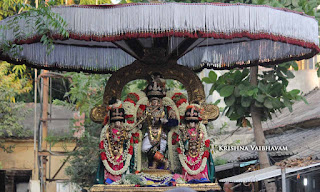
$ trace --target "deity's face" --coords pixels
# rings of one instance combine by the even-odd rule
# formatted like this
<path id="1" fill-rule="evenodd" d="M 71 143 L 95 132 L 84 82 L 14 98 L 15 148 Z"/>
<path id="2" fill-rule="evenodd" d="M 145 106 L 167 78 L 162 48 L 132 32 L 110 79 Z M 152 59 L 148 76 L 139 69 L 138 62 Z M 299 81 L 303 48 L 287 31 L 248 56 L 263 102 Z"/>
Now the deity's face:
<path id="1" fill-rule="evenodd" d="M 197 122 L 195 121 L 189 121 L 188 123 L 188 127 L 191 128 L 195 128 L 197 124 Z"/>
<path id="2" fill-rule="evenodd" d="M 123 124 L 123 122 L 119 121 L 115 121 L 114 124 L 116 128 L 121 128 Z"/>
<path id="3" fill-rule="evenodd" d="M 152 98 L 150 102 L 151 104 L 151 106 L 159 106 L 160 104 L 160 99 L 156 98 Z"/>

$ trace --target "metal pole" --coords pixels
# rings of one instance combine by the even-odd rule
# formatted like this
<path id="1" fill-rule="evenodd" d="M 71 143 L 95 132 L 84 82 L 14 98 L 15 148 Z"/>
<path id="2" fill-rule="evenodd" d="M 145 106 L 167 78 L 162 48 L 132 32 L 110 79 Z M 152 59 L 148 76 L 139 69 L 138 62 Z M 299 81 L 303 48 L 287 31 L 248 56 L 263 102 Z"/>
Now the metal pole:
<path id="1" fill-rule="evenodd" d="M 285 172 L 285 168 L 281 168 L 282 183 L 282 192 L 286 192 L 286 179 Z"/>
<path id="2" fill-rule="evenodd" d="M 34 82 L 34 166 L 33 175 L 33 180 L 38 180 L 38 174 L 36 174 L 37 160 L 37 151 L 38 151 L 36 146 L 36 142 L 37 126 L 37 69 L 35 69 Z"/>
<path id="3" fill-rule="evenodd" d="M 38 180 L 39 178 L 39 174 L 35 174 L 38 172 L 36 170 L 38 163 L 37 151 L 38 152 L 36 141 L 37 135 L 37 101 L 37 80 L 38 78 L 37 73 L 37 69 L 35 69 L 34 72 L 35 73 L 34 78 L 34 166 L 33 175 L 33 180 Z M 38 7 L 38 0 L 35 0 L 35 5 L 37 9 Z"/>
<path id="4" fill-rule="evenodd" d="M 48 116 L 48 99 L 49 83 L 49 79 L 46 74 L 47 72 L 48 74 L 48 70 L 43 70 L 43 79 L 42 77 L 43 83 L 43 89 L 42 91 L 43 95 L 43 99 L 42 104 L 43 102 L 42 115 L 42 135 L 41 150 L 47 150 L 47 141 L 46 141 L 48 130 L 48 120 L 47 122 Z M 47 156 L 43 156 L 42 161 L 42 170 L 43 168 L 42 179 L 43 184 L 42 187 L 42 191 L 45 192 L 46 190 L 46 170 Z"/>

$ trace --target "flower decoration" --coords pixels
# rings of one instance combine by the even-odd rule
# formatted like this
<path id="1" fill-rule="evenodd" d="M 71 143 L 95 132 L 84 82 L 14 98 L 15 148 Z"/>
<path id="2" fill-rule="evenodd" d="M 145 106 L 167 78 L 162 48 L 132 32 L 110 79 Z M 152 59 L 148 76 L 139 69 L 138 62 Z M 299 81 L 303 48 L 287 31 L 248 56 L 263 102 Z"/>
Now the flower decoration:
<path id="1" fill-rule="evenodd" d="M 125 115 L 125 119 L 126 119 L 128 124 L 133 124 L 134 123 L 134 119 L 133 115 Z"/>
<path id="2" fill-rule="evenodd" d="M 99 148 L 102 149 L 104 149 L 104 141 L 102 140 L 99 144 Z"/>
<path id="3" fill-rule="evenodd" d="M 180 147 L 178 147 L 177 150 L 177 151 L 180 155 L 182 152 Z"/>
<path id="4" fill-rule="evenodd" d="M 105 152 L 101 152 L 100 154 L 101 158 L 101 160 L 106 160 L 107 159 L 106 154 Z"/>
<path id="5" fill-rule="evenodd" d="M 176 106 L 178 107 L 182 104 L 187 102 L 187 97 L 181 93 L 175 93 L 172 97 L 171 99 L 175 102 Z"/>
<path id="6" fill-rule="evenodd" d="M 136 133 L 132 133 L 133 143 L 137 144 L 139 141 L 139 134 L 137 131 Z"/>
<path id="7" fill-rule="evenodd" d="M 133 155 L 133 148 L 131 144 L 130 146 L 128 152 L 130 155 Z"/>
<path id="8" fill-rule="evenodd" d="M 205 145 L 208 149 L 210 146 L 210 140 L 208 138 L 205 142 Z"/>
<path id="9" fill-rule="evenodd" d="M 208 158 L 209 156 L 209 152 L 206 150 L 203 155 L 202 158 Z"/>
<path id="10" fill-rule="evenodd" d="M 179 135 L 175 132 L 172 134 L 172 145 L 174 145 L 178 142 L 180 141 Z"/>

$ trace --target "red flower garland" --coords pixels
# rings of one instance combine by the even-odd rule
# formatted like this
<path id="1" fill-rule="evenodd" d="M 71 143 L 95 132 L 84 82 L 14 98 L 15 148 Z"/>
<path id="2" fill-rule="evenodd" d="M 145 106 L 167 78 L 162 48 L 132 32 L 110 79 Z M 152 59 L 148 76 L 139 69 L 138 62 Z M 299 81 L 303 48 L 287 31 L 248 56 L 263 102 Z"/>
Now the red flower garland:
<path id="1" fill-rule="evenodd" d="M 101 160 L 107 160 L 106 153 L 105 152 L 101 152 L 101 154 L 100 152 Z"/>
<path id="2" fill-rule="evenodd" d="M 205 145 L 208 149 L 210 145 L 210 140 L 208 138 L 205 142 Z"/>
<path id="3" fill-rule="evenodd" d="M 133 144 L 133 137 L 130 138 L 130 143 Z"/>
<path id="4" fill-rule="evenodd" d="M 104 149 L 104 141 L 102 140 L 99 145 L 100 150 L 101 149 Z"/>
<path id="5" fill-rule="evenodd" d="M 202 158 L 206 158 L 204 157 L 208 158 L 209 156 L 209 152 L 206 150 L 203 155 Z"/>
<path id="6" fill-rule="evenodd" d="M 178 142 L 180 141 L 179 136 L 175 131 L 172 136 L 172 145 L 174 145 Z"/>
<path id="7" fill-rule="evenodd" d="M 179 146 L 177 149 L 177 152 L 180 154 L 182 154 L 182 152 Z"/>
<path id="8" fill-rule="evenodd" d="M 130 146 L 128 152 L 130 155 L 133 155 L 133 148 L 131 144 Z"/>

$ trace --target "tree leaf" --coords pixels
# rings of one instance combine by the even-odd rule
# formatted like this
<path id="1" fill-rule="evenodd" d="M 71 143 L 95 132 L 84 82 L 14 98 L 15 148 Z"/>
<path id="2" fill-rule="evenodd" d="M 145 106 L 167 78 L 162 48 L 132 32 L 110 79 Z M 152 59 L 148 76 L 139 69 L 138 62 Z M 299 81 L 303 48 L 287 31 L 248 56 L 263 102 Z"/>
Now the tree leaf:
<path id="1" fill-rule="evenodd" d="M 240 83 L 242 79 L 243 79 L 242 74 L 238 69 L 234 74 L 234 83 L 236 84 Z"/>
<path id="2" fill-rule="evenodd" d="M 234 86 L 232 85 L 227 85 L 223 87 L 222 87 L 220 91 L 219 92 L 220 96 L 223 97 L 227 97 L 231 95 L 232 95 L 232 94 L 234 90 Z"/>
<path id="3" fill-rule="evenodd" d="M 251 104 L 252 98 L 250 97 L 242 97 L 241 100 L 241 106 L 245 107 L 249 107 Z"/>
<path id="4" fill-rule="evenodd" d="M 272 104 L 273 108 L 277 109 L 282 107 L 282 103 L 279 99 L 275 98 L 272 99 Z"/>
<path id="5" fill-rule="evenodd" d="M 295 7 L 299 7 L 299 3 L 298 5 L 299 1 L 300 0 L 292 0 L 292 5 Z"/>
<path id="6" fill-rule="evenodd" d="M 263 107 L 263 104 L 257 101 L 255 101 L 255 106 L 260 108 Z"/>
<path id="7" fill-rule="evenodd" d="M 295 77 L 295 76 L 289 69 L 286 73 L 288 79 L 291 79 Z"/>
<path id="8" fill-rule="evenodd" d="M 212 95 L 215 89 L 215 87 L 216 86 L 212 85 L 209 91 L 209 95 Z"/>
<path id="9" fill-rule="evenodd" d="M 241 95 L 240 96 L 240 91 L 239 86 L 236 86 L 234 90 L 234 96 L 236 97 L 240 97 Z"/>
<path id="10" fill-rule="evenodd" d="M 244 116 L 246 111 L 245 108 L 244 108 L 241 106 L 236 106 L 236 110 L 237 114 L 241 115 L 239 116 Z"/>
<path id="11" fill-rule="evenodd" d="M 255 98 L 258 102 L 263 103 L 266 96 L 264 95 L 258 94 Z"/>
<path id="12" fill-rule="evenodd" d="M 266 98 L 264 102 L 264 106 L 269 109 L 272 109 L 273 107 L 272 102 L 270 98 Z"/>
<path id="13" fill-rule="evenodd" d="M 210 71 L 209 74 L 209 79 L 210 79 L 212 83 L 216 82 L 217 78 L 217 75 L 214 71 Z"/>
<path id="14" fill-rule="evenodd" d="M 294 63 L 293 61 L 291 65 L 292 67 L 296 72 L 298 69 L 298 65 L 294 60 Z"/>
<path id="15" fill-rule="evenodd" d="M 203 80 L 202 81 L 208 84 L 209 84 L 213 83 L 209 77 L 205 77 L 201 79 Z"/>
<path id="16" fill-rule="evenodd" d="M 293 97 L 297 96 L 300 92 L 300 90 L 296 89 L 292 89 L 294 90 L 289 91 L 290 95 Z"/>
<path id="17" fill-rule="evenodd" d="M 226 116 L 228 117 L 232 116 L 231 115 L 234 111 L 234 107 L 229 107 L 229 108 L 226 113 Z"/>
<path id="18" fill-rule="evenodd" d="M 234 104 L 235 100 L 235 99 L 234 95 L 230 95 L 230 96 L 225 98 L 224 100 L 226 105 L 228 106 L 232 106 Z"/>

